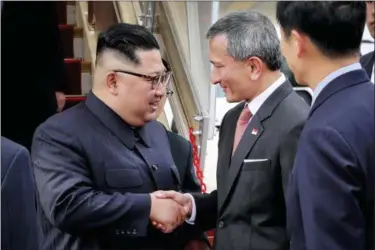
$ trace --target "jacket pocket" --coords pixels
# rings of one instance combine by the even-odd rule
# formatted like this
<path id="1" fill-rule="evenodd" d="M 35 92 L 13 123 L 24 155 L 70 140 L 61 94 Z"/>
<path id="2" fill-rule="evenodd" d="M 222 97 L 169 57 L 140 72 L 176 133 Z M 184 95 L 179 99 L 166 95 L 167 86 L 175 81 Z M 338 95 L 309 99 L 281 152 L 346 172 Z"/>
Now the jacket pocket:
<path id="1" fill-rule="evenodd" d="M 122 188 L 137 187 L 142 185 L 143 183 L 139 169 L 133 168 L 135 169 L 114 169 L 106 170 L 105 177 L 108 186 L 115 188 Z"/>

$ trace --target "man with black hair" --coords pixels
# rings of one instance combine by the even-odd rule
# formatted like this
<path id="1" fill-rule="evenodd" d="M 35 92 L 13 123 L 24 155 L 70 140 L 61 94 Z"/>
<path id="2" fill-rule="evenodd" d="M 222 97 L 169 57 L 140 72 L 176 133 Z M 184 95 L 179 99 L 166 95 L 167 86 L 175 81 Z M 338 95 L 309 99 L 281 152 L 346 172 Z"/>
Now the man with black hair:
<path id="1" fill-rule="evenodd" d="M 371 51 L 361 57 L 360 61 L 363 67 L 366 71 L 373 84 L 375 82 L 374 77 L 375 79 L 375 55 L 374 51 Z M 367 17 L 366 19 L 367 27 L 372 37 L 375 38 L 375 1 L 367 1 L 366 3 L 366 7 Z"/>
<path id="2" fill-rule="evenodd" d="M 174 230 L 174 226 L 184 221 L 186 214 L 185 209 L 174 201 L 156 198 L 154 192 L 167 189 L 180 190 L 181 184 L 171 153 L 168 138 L 163 126 L 155 121 L 158 106 L 165 93 L 170 81 L 170 74 L 163 65 L 157 41 L 145 27 L 122 23 L 113 25 L 105 32 L 99 35 L 97 46 L 96 68 L 93 77 L 93 89 L 88 95 L 86 101 L 50 118 L 37 129 L 33 140 L 32 157 L 40 207 L 39 213 L 44 227 L 42 250 L 68 249 L 72 250 L 97 249 L 162 250 L 182 250 L 192 239 L 201 238 L 201 233 L 195 227 L 186 223 Z M 169 226 L 167 235 L 153 227 L 151 221 L 157 221 Z"/>
<path id="3" fill-rule="evenodd" d="M 189 192 L 200 193 L 201 191 L 200 185 L 197 178 L 195 173 L 195 169 L 193 163 L 193 152 L 191 143 L 176 132 L 166 130 L 170 144 L 171 152 L 174 161 L 181 181 L 181 192 Z M 209 242 L 205 234 L 202 231 L 200 240 L 190 241 L 187 246 L 191 248 L 187 249 L 194 249 L 199 250 L 208 249 Z M 168 96 L 172 96 L 174 92 L 170 89 L 167 89 L 166 94 L 161 100 L 158 107 L 157 116 L 158 117 L 160 116 L 163 110 Z M 163 64 L 167 71 L 170 71 L 170 67 L 167 61 L 163 60 Z"/>
<path id="4" fill-rule="evenodd" d="M 366 7 L 364 2 L 330 2 L 277 2 L 277 18 L 281 26 L 282 48 L 285 57 L 298 82 L 314 89 L 312 105 L 308 120 L 301 135 L 288 190 L 287 205 L 288 226 L 291 234 L 291 250 L 366 250 L 373 249 L 374 227 L 373 223 L 374 209 L 375 152 L 374 133 L 374 87 L 359 63 L 361 42 L 366 18 Z"/>

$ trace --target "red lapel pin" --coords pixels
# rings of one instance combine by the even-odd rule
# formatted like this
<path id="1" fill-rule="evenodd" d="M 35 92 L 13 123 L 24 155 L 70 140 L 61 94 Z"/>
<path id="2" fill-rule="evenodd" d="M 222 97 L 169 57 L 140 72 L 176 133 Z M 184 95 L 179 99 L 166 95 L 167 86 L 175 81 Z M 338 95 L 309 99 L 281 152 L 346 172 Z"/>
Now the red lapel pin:
<path id="1" fill-rule="evenodd" d="M 254 128 L 253 127 L 251 134 L 253 135 L 257 135 L 258 133 L 258 129 Z"/>

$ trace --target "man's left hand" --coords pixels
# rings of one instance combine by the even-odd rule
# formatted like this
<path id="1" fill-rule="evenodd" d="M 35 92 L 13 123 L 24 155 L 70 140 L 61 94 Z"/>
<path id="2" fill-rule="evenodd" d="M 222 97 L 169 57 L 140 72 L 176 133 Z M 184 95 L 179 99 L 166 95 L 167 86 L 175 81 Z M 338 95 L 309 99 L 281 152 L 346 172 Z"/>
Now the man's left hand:
<path id="1" fill-rule="evenodd" d="M 211 249 L 205 241 L 201 240 L 194 240 L 190 241 L 185 247 L 184 250 L 209 250 Z"/>

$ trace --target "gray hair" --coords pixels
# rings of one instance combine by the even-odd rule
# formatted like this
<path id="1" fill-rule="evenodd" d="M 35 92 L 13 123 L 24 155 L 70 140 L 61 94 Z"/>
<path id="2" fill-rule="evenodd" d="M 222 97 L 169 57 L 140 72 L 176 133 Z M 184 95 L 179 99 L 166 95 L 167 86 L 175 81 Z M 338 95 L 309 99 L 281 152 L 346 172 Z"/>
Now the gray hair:
<path id="1" fill-rule="evenodd" d="M 265 16 L 259 13 L 252 11 L 235 11 L 221 18 L 214 24 L 210 28 L 207 33 L 206 38 L 211 39 L 218 35 L 225 34 L 228 41 L 227 53 L 235 59 L 241 61 L 245 60 L 253 56 L 260 58 L 268 67 L 271 70 L 278 70 L 281 66 L 281 58 L 282 58 L 279 39 L 275 28 L 271 21 Z"/>

